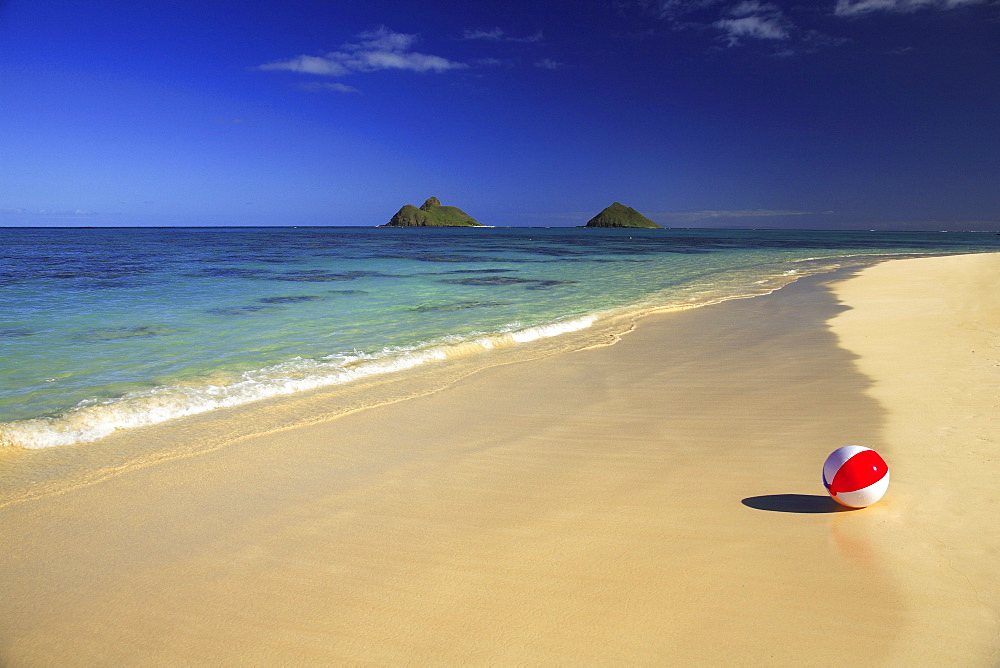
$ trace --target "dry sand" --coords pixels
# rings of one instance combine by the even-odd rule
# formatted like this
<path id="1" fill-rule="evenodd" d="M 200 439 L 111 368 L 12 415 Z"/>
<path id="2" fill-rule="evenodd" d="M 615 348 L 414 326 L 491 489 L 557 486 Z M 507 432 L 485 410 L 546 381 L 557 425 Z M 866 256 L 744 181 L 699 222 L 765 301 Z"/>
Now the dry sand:
<path id="1" fill-rule="evenodd" d="M 668 662 L 821 665 L 852 663 L 996 664 L 1000 578 L 996 483 L 1000 467 L 994 418 L 1000 357 L 1000 255 L 890 261 L 842 282 L 843 276 L 812 277 L 769 296 L 646 318 L 618 344 L 483 370 L 438 392 L 307 426 L 247 438 L 218 450 L 123 472 L 92 485 L 0 508 L 0 663 L 7 665 L 98 664 L 663 664 Z M 885 500 L 866 510 L 843 512 L 823 494 L 819 471 L 827 452 L 850 442 L 872 446 L 887 456 L 894 479 Z"/>
<path id="2" fill-rule="evenodd" d="M 881 556 L 895 569 L 905 604 L 903 630 L 907 643 L 894 653 L 915 663 L 998 665 L 1000 661 L 1000 375 L 1000 253 L 888 262 L 865 270 L 860 279 L 837 285 L 836 294 L 855 309 L 840 314 L 832 324 L 842 346 L 858 354 L 857 369 L 875 381 L 867 393 L 887 409 L 881 436 L 893 478 L 886 502 L 870 509 L 880 522 L 872 530 Z"/>

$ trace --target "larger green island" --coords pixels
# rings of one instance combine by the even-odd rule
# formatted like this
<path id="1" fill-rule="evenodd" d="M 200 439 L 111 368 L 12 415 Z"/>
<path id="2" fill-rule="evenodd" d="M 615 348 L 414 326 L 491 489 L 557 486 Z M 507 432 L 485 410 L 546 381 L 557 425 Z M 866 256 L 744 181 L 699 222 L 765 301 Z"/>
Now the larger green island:
<path id="1" fill-rule="evenodd" d="M 403 206 L 392 218 L 387 224 L 378 227 L 485 227 L 463 211 L 456 207 L 442 205 L 437 197 L 429 197 L 420 208 L 410 204 Z"/>
<path id="2" fill-rule="evenodd" d="M 632 208 L 615 201 L 589 221 L 584 227 L 621 228 L 663 228 Z"/>

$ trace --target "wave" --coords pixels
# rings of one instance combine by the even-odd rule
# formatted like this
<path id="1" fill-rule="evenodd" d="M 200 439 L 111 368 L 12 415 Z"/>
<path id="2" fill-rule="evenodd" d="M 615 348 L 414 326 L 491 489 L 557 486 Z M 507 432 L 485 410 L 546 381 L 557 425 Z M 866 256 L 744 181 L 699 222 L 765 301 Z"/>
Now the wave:
<path id="1" fill-rule="evenodd" d="M 589 315 L 530 326 L 514 323 L 498 332 L 473 334 L 465 337 L 451 336 L 421 346 L 388 348 L 374 353 L 356 352 L 319 359 L 298 358 L 262 369 L 245 372 L 231 382 L 211 382 L 207 378 L 201 383 L 158 387 L 129 393 L 118 398 L 103 400 L 87 400 L 59 416 L 24 419 L 0 424 L 0 446 L 28 449 L 40 449 L 94 442 L 117 431 L 154 425 L 173 419 L 289 394 L 347 383 L 372 376 L 397 372 L 426 364 L 557 336 L 590 328 L 597 320 L 597 316 Z"/>
<path id="2" fill-rule="evenodd" d="M 787 269 L 787 264 L 763 265 L 754 268 L 706 272 L 705 282 L 690 282 L 685 286 L 675 286 L 630 306 L 611 307 L 597 314 L 568 317 L 532 326 L 514 322 L 498 331 L 473 333 L 463 336 L 448 336 L 421 345 L 387 348 L 372 353 L 356 351 L 320 359 L 298 358 L 228 378 L 206 377 L 190 382 L 134 391 L 117 398 L 87 400 L 57 416 L 22 419 L 0 424 L 0 448 L 40 449 L 94 442 L 117 431 L 154 425 L 174 419 L 290 394 L 339 385 L 377 375 L 398 372 L 431 363 L 478 354 L 494 349 L 520 345 L 587 329 L 601 319 L 611 319 L 622 312 L 639 313 L 701 306 L 731 299 L 764 295 L 802 277 L 846 266 L 867 264 L 872 254 L 830 257 L 813 257 L 797 260 L 795 268 Z M 912 256 L 917 254 L 885 253 L 875 258 Z"/>

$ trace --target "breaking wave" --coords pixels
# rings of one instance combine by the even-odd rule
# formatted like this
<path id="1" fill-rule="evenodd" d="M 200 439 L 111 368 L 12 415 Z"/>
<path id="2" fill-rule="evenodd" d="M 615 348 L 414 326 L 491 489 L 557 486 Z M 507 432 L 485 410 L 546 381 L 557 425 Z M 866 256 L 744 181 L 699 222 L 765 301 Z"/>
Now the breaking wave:
<path id="1" fill-rule="evenodd" d="M 380 374 L 388 374 L 435 362 L 562 335 L 591 327 L 597 320 L 597 316 L 583 316 L 527 327 L 515 323 L 498 332 L 449 337 L 420 346 L 389 348 L 373 353 L 356 352 L 319 359 L 298 358 L 262 369 L 244 372 L 231 381 L 191 383 L 130 392 L 118 398 L 99 400 L 87 400 L 59 416 L 24 419 L 0 424 L 0 445 L 28 449 L 40 449 L 92 442 L 118 431 L 153 425 L 173 419 L 303 391 L 339 385 Z"/>

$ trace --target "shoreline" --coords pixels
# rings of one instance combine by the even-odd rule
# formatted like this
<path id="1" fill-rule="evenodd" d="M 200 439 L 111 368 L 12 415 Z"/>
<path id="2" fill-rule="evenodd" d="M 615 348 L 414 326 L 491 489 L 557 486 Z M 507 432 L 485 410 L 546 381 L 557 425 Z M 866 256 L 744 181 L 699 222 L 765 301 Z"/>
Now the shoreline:
<path id="1" fill-rule="evenodd" d="M 914 543 L 907 519 L 915 493 L 897 423 L 906 423 L 882 379 L 897 372 L 865 368 L 873 353 L 858 350 L 877 328 L 903 335 L 883 324 L 871 329 L 871 309 L 886 311 L 872 292 L 851 292 L 883 267 L 952 258 L 889 261 L 859 272 L 810 276 L 766 296 L 643 317 L 617 343 L 482 369 L 429 393 L 322 421 L 244 438 L 223 448 L 137 468 L 52 496 L 0 508 L 6 551 L 0 558 L 6 607 L 0 611 L 0 661 L 16 665 L 68 659 L 108 662 L 402 662 L 654 662 L 661 660 L 809 663 L 820 656 L 888 663 L 914 658 L 977 662 L 990 655 L 996 569 L 981 550 L 963 554 L 971 528 L 966 520 L 951 529 L 952 561 L 966 567 L 981 603 L 941 593 L 954 585 L 924 545 L 899 559 L 896 541 Z M 884 501 L 865 511 L 843 512 L 823 494 L 818 471 L 827 452 L 848 442 L 861 442 L 887 454 L 894 480 Z M 922 526 L 937 529 L 938 506 L 918 505 Z M 944 474 L 936 488 L 946 493 L 957 481 Z M 969 282 L 950 286 L 951 295 L 969 294 Z M 920 583 L 908 577 L 914 566 L 923 569 Z"/>
<path id="2" fill-rule="evenodd" d="M 810 257 L 780 264 L 714 270 L 705 284 L 695 277 L 633 303 L 592 311 L 568 312 L 553 320 L 524 324 L 514 320 L 500 329 L 442 336 L 405 346 L 333 355 L 321 358 L 293 358 L 234 374 L 225 370 L 187 378 L 164 379 L 149 387 L 111 398 L 92 397 L 45 415 L 0 421 L 0 460 L 19 451 L 97 445 L 107 439 L 128 440 L 131 433 L 193 418 L 213 417 L 241 407 L 291 400 L 303 395 L 326 394 L 334 402 L 346 397 L 351 410 L 373 406 L 362 398 L 370 387 L 399 378 L 405 378 L 410 370 L 430 377 L 446 375 L 436 368 L 445 365 L 475 370 L 616 340 L 635 320 L 654 313 L 703 307 L 724 301 L 766 295 L 802 277 L 880 262 L 900 255 L 859 254 L 828 257 Z M 746 273 L 770 266 L 759 281 Z"/>
<path id="3" fill-rule="evenodd" d="M 731 301 L 764 297 L 806 278 L 849 271 L 896 257 L 860 255 L 830 258 L 810 258 L 800 261 L 803 269 L 776 274 L 734 294 L 721 293 L 690 302 L 653 297 L 642 303 L 601 312 L 566 316 L 562 321 L 528 327 L 530 331 L 544 330 L 562 322 L 591 321 L 589 327 L 569 329 L 560 334 L 487 347 L 470 338 L 442 358 L 385 373 L 376 373 L 347 382 L 297 391 L 167 419 L 147 425 L 116 430 L 96 441 L 38 448 L 0 447 L 0 508 L 88 486 L 117 475 L 170 460 L 190 457 L 230 446 L 248 438 L 259 437 L 438 392 L 467 377 L 492 368 L 615 344 L 634 330 L 638 322 L 647 317 L 714 306 Z M 425 354 L 437 347 L 450 347 L 439 341 L 415 352 Z"/>

